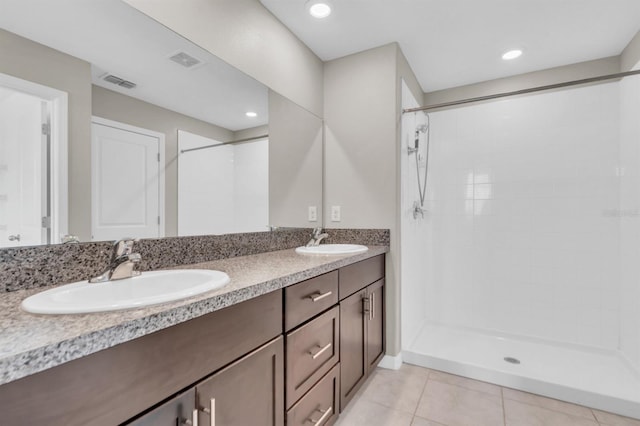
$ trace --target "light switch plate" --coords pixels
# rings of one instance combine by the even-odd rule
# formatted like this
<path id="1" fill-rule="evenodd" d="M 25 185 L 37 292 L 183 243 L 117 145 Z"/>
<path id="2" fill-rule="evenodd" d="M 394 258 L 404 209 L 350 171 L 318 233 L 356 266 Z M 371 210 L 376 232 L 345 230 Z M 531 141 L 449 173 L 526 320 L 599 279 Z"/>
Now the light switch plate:
<path id="1" fill-rule="evenodd" d="M 340 222 L 341 220 L 341 207 L 339 206 L 332 206 L 331 209 L 331 221 L 336 222 Z"/>
<path id="2" fill-rule="evenodd" d="M 317 220 L 317 207 L 315 206 L 309 206 L 308 209 L 308 221 L 311 222 L 316 222 Z"/>

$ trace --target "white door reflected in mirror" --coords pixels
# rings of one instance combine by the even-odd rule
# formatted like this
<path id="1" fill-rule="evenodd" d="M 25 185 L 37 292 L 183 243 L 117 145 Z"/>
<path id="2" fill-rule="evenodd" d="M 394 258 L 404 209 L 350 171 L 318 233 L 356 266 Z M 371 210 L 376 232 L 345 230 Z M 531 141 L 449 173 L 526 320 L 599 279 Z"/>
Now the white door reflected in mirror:
<path id="1" fill-rule="evenodd" d="M 66 156 L 66 130 L 60 128 L 66 116 L 66 96 L 63 92 L 0 73 L 0 247 L 27 246 L 57 242 L 60 233 L 66 231 L 66 157 L 65 162 L 64 191 L 60 191 L 62 181 L 57 173 L 60 168 L 58 163 L 61 155 Z M 59 210 L 61 202 L 65 204 L 64 211 Z M 65 146 L 63 154 L 60 147 Z"/>
<path id="2" fill-rule="evenodd" d="M 117 240 L 130 236 L 141 238 L 154 238 L 165 236 L 162 218 L 164 207 L 161 195 L 164 191 L 161 176 L 161 154 L 164 150 L 164 136 L 159 133 L 129 126 L 120 123 L 94 118 L 92 125 L 92 241 Z"/>

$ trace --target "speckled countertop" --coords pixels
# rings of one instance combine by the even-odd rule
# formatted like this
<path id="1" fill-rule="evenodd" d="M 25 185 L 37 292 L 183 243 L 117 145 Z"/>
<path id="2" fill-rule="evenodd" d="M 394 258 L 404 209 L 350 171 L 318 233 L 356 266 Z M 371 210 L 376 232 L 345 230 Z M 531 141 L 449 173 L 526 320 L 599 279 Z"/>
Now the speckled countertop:
<path id="1" fill-rule="evenodd" d="M 355 255 L 325 256 L 301 256 L 291 249 L 182 266 L 183 269 L 213 269 L 225 272 L 230 276 L 232 282 L 223 288 L 184 300 L 137 309 L 105 313 L 62 315 L 37 315 L 26 313 L 19 308 L 23 299 L 42 290 L 36 289 L 14 291 L 0 295 L 0 385 L 171 326 L 325 273 L 338 268 L 387 252 L 387 246 L 369 246 L 368 252 Z"/>

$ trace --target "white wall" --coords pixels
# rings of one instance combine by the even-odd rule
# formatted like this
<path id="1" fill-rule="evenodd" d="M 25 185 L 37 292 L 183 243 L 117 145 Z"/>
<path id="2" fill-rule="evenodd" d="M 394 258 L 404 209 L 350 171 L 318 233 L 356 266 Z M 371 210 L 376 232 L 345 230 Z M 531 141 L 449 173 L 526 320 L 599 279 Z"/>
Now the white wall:
<path id="1" fill-rule="evenodd" d="M 623 171 L 620 181 L 620 190 L 621 284 L 620 347 L 623 354 L 631 361 L 638 371 L 640 370 L 640 189 L 640 76 L 626 77 L 620 84 L 621 112 L 620 166 Z M 640 62 L 634 68 L 640 69 Z"/>
<path id="2" fill-rule="evenodd" d="M 244 144 L 229 145 L 179 154 L 178 161 L 178 236 L 266 231 L 268 222 L 268 141 L 263 140 Z M 178 133 L 178 149 L 182 150 L 215 144 L 219 141 L 182 131 Z"/>
<path id="3" fill-rule="evenodd" d="M 235 227 L 235 232 L 256 232 L 267 231 L 269 223 L 269 141 L 265 139 L 233 145 L 234 155 L 234 193 Z"/>
<path id="4" fill-rule="evenodd" d="M 413 216 L 413 203 L 420 200 L 416 170 L 415 154 L 408 155 L 407 146 L 414 146 L 414 133 L 417 126 L 427 123 L 425 113 L 402 114 L 402 131 L 399 151 L 401 166 L 401 234 L 402 253 L 400 265 L 402 279 L 401 296 L 401 337 L 403 347 L 410 347 L 425 319 L 433 320 L 434 309 L 429 309 L 428 304 L 436 298 L 428 285 L 434 281 L 428 278 L 431 272 L 424 260 L 424 256 L 430 251 L 431 241 L 428 232 L 428 211 L 427 218 Z M 411 92 L 407 85 L 402 81 L 402 109 L 413 108 L 420 105 Z M 422 157 L 426 154 L 425 134 L 421 134 L 419 152 Z M 424 167 L 420 167 L 420 179 L 424 184 Z"/>
<path id="5" fill-rule="evenodd" d="M 433 247 L 428 251 L 427 266 L 431 273 L 428 298 L 436 298 L 438 304 L 426 306 L 432 319 L 444 323 L 614 349 L 618 347 L 620 302 L 618 250 L 620 238 L 616 213 L 619 203 L 617 169 L 619 154 L 619 85 L 612 83 L 542 93 L 430 113 L 432 146 L 430 168 L 428 234 Z"/>

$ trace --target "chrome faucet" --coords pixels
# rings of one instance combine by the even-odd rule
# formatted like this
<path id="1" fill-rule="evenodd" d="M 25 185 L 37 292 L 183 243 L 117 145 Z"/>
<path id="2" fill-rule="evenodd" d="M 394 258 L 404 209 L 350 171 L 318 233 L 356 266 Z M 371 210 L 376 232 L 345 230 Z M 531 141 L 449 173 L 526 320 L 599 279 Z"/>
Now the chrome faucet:
<path id="1" fill-rule="evenodd" d="M 133 245 L 138 239 L 126 238 L 116 242 L 113 247 L 112 257 L 109 265 L 103 273 L 89 280 L 90 283 L 97 283 L 121 279 L 133 277 L 140 275 L 140 271 L 135 271 L 134 268 L 136 263 L 140 262 L 142 256 L 138 253 L 133 253 Z"/>
<path id="2" fill-rule="evenodd" d="M 329 235 L 326 233 L 322 233 L 322 228 L 314 228 L 311 240 L 306 244 L 307 247 L 318 246 L 323 239 L 328 237 Z"/>

